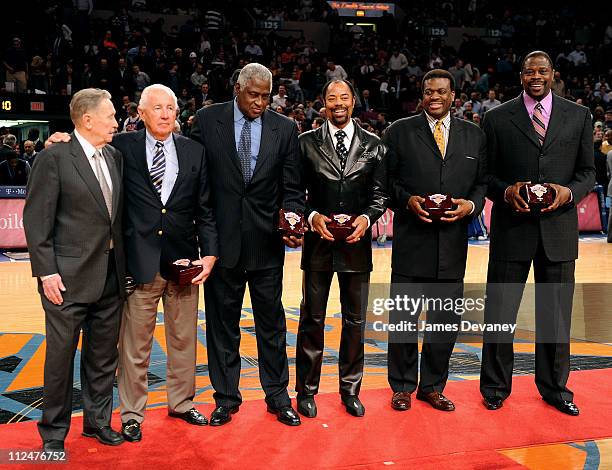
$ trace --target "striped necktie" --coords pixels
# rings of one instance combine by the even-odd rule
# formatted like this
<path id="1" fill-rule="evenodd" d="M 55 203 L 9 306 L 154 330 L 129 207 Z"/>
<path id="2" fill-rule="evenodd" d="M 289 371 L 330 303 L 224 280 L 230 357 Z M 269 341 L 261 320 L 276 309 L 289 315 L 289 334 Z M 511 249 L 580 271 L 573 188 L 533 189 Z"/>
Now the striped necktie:
<path id="1" fill-rule="evenodd" d="M 433 135 L 437 145 L 443 158 L 444 158 L 445 154 L 445 142 L 443 130 L 442 128 L 443 122 L 442 120 L 438 120 L 435 124 Z"/>
<path id="2" fill-rule="evenodd" d="M 540 143 L 540 145 L 543 145 L 545 138 L 546 132 L 546 128 L 544 122 L 543 114 L 542 113 L 543 107 L 541 103 L 537 103 L 534 109 L 532 117 L 532 122 Z"/>
<path id="3" fill-rule="evenodd" d="M 238 154 L 243 175 L 244 185 L 248 185 L 251 179 L 251 120 L 245 117 L 244 122 L 241 132 L 238 145 Z"/>
<path id="4" fill-rule="evenodd" d="M 165 163 L 164 143 L 158 140 L 155 145 L 155 154 L 153 158 L 153 162 L 150 171 L 151 179 L 154 186 L 159 196 L 161 197 L 163 178 L 165 173 L 165 169 L 166 161 Z"/>

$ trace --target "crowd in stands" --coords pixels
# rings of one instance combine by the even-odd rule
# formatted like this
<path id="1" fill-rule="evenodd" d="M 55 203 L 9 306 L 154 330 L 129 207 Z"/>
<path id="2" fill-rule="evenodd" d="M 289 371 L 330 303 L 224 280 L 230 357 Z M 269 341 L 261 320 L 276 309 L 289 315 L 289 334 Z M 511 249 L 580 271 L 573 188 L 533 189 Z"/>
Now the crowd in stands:
<path id="1" fill-rule="evenodd" d="M 598 160 L 598 182 L 607 187 L 606 155 L 609 151 L 612 125 L 612 19 L 597 10 L 574 5 L 507 6 L 488 0 L 449 0 L 434 4 L 423 1 L 397 1 L 405 16 L 400 20 L 386 13 L 374 31 L 357 26 L 345 27 L 337 11 L 321 0 L 267 0 L 216 2 L 130 0 L 98 3 L 93 0 L 77 0 L 53 4 L 38 0 L 28 7 L 44 14 L 28 15 L 26 25 L 17 20 L 3 54 L 0 81 L 7 92 L 69 95 L 86 86 L 109 89 L 115 100 L 122 132 L 140 129 L 137 105 L 141 91 L 151 83 L 164 83 L 175 91 L 180 104 L 177 129 L 188 135 L 194 114 L 200 107 L 230 99 L 239 68 L 253 60 L 270 67 L 274 78 L 271 108 L 292 118 L 301 132 L 321 125 L 325 117 L 320 90 L 329 78 L 346 78 L 353 83 L 357 92 L 354 116 L 365 129 L 380 134 L 393 120 L 420 112 L 421 78 L 431 68 L 445 68 L 454 75 L 457 86 L 453 116 L 480 123 L 487 111 L 520 93 L 519 71 L 521 60 L 527 50 L 540 49 L 547 51 L 555 61 L 554 93 L 589 107 L 593 115 L 595 152 Z M 331 39 L 328 52 L 319 51 L 314 42 L 303 36 L 284 37 L 274 30 L 254 29 L 254 20 L 327 22 Z M 447 45 L 444 37 L 432 38 L 426 33 L 429 26 L 480 28 L 498 31 L 499 38 L 493 42 L 466 33 L 458 49 Z M 163 15 L 184 14 L 184 23 L 166 29 Z M 95 14 L 97 8 L 114 10 L 108 18 Z M 138 12 L 160 13 L 141 20 Z"/>

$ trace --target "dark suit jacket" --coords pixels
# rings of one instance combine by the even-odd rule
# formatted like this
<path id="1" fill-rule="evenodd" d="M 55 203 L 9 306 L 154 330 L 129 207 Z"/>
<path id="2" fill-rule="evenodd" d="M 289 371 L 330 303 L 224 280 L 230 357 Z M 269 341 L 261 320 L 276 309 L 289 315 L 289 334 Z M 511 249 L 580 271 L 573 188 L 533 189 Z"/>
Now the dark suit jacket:
<path id="1" fill-rule="evenodd" d="M 112 222 L 108 212 L 99 183 L 74 133 L 71 142 L 55 144 L 37 155 L 37 162 L 31 172 L 27 187 L 27 196 L 24 211 L 24 223 L 33 276 L 38 277 L 57 273 L 61 275 L 66 291 L 62 294 L 65 300 L 82 303 L 93 303 L 102 296 L 108 267 L 109 244 L 112 236 L 118 279 L 123 279 L 125 275 L 125 266 L 121 216 L 123 201 L 122 182 L 122 155 L 118 150 L 108 145 L 102 149 L 112 181 Z M 120 289 L 123 294 L 123 282 L 119 282 Z"/>
<path id="2" fill-rule="evenodd" d="M 377 136 L 364 130 L 355 123 L 355 133 L 352 140 L 344 172 L 341 171 L 341 165 L 326 122 L 322 127 L 300 135 L 299 140 L 304 183 L 308 192 L 305 214 L 306 220 L 313 210 L 327 216 L 333 212 L 369 216 L 371 225 L 385 212 L 389 197 L 386 192 L 386 169 L 385 162 L 386 148 Z M 371 231 L 369 229 L 357 244 L 348 244 L 343 241 L 330 242 L 322 239 L 315 232 L 307 232 L 305 236 L 301 266 L 303 270 L 346 272 L 368 272 L 372 270 Z"/>
<path id="3" fill-rule="evenodd" d="M 424 113 L 419 115 L 398 120 L 389 127 L 383 137 L 383 141 L 389 146 L 389 178 L 392 206 L 395 212 L 392 258 L 392 271 L 407 276 L 426 277 L 444 279 L 460 279 L 464 277 L 467 254 L 467 226 L 471 217 L 466 217 L 454 223 L 425 223 L 405 207 L 411 195 L 423 196 L 429 193 L 446 193 L 453 197 L 471 200 L 475 205 L 473 216 L 478 215 L 484 206 L 486 150 L 485 137 L 481 129 L 471 122 L 451 118 L 446 157 L 442 158 Z"/>
<path id="4" fill-rule="evenodd" d="M 217 216 L 217 226 L 220 239 L 218 265 L 227 268 L 234 268 L 240 261 L 245 270 L 258 270 L 282 266 L 284 261 L 284 246 L 277 230 L 279 209 L 304 212 L 304 192 L 301 186 L 297 130 L 294 122 L 275 112 L 266 109 L 262 117 L 262 132 L 260 149 L 253 175 L 249 185 L 245 187 L 234 136 L 233 100 L 198 110 L 190 136 L 204 145 L 208 158 L 213 208 Z"/>
<path id="5" fill-rule="evenodd" d="M 174 141 L 177 152 L 179 171 L 175 184 L 167 203 L 163 204 L 152 183 L 147 163 L 145 143 L 146 139 L 145 129 L 137 132 L 115 134 L 113 144 L 124 154 L 124 188 L 126 199 L 124 214 L 124 228 L 128 273 L 132 275 L 138 284 L 151 282 L 157 272 L 167 277 L 167 266 L 172 262 L 182 258 L 197 259 L 201 256 L 218 256 L 216 227 L 210 203 L 210 188 L 208 180 L 207 160 L 202 146 L 190 139 L 174 134 Z"/>
<path id="6" fill-rule="evenodd" d="M 557 262 L 575 260 L 578 255 L 578 229 L 576 205 L 593 187 L 595 180 L 594 156 L 590 112 L 587 108 L 553 95 L 553 108 L 544 143 L 541 148 L 521 95 L 487 112 L 483 124 L 487 139 L 490 179 L 487 196 L 495 203 L 492 211 L 490 255 L 494 260 L 527 261 L 534 259 L 540 233 L 548 260 Z M 504 193 L 507 187 L 519 181 L 526 181 L 555 183 L 569 187 L 573 195 L 573 202 L 540 217 L 515 213 L 504 200 Z"/>

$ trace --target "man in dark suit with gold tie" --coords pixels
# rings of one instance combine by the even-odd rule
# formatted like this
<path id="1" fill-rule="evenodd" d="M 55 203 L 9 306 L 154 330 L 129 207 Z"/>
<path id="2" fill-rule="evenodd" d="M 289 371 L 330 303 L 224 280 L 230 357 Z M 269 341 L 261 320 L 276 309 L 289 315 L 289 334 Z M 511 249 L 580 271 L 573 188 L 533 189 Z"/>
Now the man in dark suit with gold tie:
<path id="1" fill-rule="evenodd" d="M 69 430 L 72 408 L 74 359 L 81 331 L 83 335 L 81 354 L 81 390 L 84 414 L 83 435 L 97 438 L 102 444 L 117 445 L 123 442 L 121 434 L 111 429 L 110 424 L 113 407 L 113 385 L 118 359 L 117 344 L 119 335 L 125 268 L 122 228 L 122 154 L 109 144 L 117 127 L 114 109 L 108 91 L 97 89 L 84 89 L 73 95 L 70 106 L 70 114 L 75 127 L 71 142 L 58 144 L 39 153 L 28 183 L 24 217 L 24 223 L 33 276 L 37 277 L 43 307 L 45 311 L 46 349 L 44 372 L 43 412 L 39 427 L 45 451 L 64 451 L 64 441 Z"/>
<path id="2" fill-rule="evenodd" d="M 562 412 L 574 416 L 580 413 L 573 401 L 573 394 L 566 386 L 569 375 L 569 331 L 575 264 L 578 253 L 578 226 L 576 204 L 593 188 L 595 177 L 591 116 L 587 108 L 554 95 L 551 90 L 554 73 L 551 59 L 545 52 L 536 51 L 526 55 L 521 68 L 522 94 L 487 113 L 482 127 L 487 135 L 489 182 L 487 195 L 493 202 L 489 267 L 485 322 L 515 322 L 525 283 L 533 263 L 536 294 L 536 351 L 535 381 L 539 391 L 545 401 Z M 492 410 L 501 408 L 505 399 L 510 395 L 513 369 L 513 335 L 496 338 L 485 336 L 482 355 L 481 388 L 485 406 Z M 519 192 L 527 182 L 536 183 L 549 183 L 556 193 L 553 203 L 537 212 L 532 211 Z"/>
<path id="3" fill-rule="evenodd" d="M 455 299 L 462 297 L 467 254 L 468 224 L 470 218 L 478 215 L 484 206 L 485 142 L 484 133 L 473 123 L 453 118 L 449 112 L 454 99 L 454 78 L 448 71 L 432 70 L 422 78 L 423 102 L 424 112 L 412 117 L 398 120 L 388 128 L 383 138 L 389 149 L 389 180 L 392 196 L 392 207 L 395 211 L 392 259 L 391 296 L 402 295 Z M 440 335 L 425 334 L 421 356 L 420 381 L 417 382 L 418 366 L 417 332 L 396 333 L 389 334 L 388 361 L 388 378 L 393 392 L 391 407 L 402 412 L 411 408 L 411 393 L 418 387 L 416 398 L 427 402 L 436 409 L 443 411 L 454 411 L 454 403 L 442 394 L 448 377 L 449 362 L 456 338 L 457 332 Z M 456 208 L 447 212 L 438 222 L 423 207 L 426 195 L 451 197 Z M 427 312 L 427 323 L 433 325 L 457 325 L 460 319 L 454 312 L 436 311 L 432 309 Z M 419 311 L 410 317 L 392 309 L 389 322 L 394 323 L 406 320 L 416 326 Z"/>
<path id="4" fill-rule="evenodd" d="M 296 390 L 298 394 L 298 412 L 307 417 L 316 417 L 317 411 L 314 395 L 318 392 L 323 356 L 326 307 L 333 275 L 337 273 L 339 283 L 342 314 L 342 328 L 339 354 L 340 388 L 341 399 L 347 411 L 354 416 L 364 416 L 365 408 L 358 397 L 363 374 L 364 354 L 362 330 L 365 319 L 364 293 L 367 289 L 372 268 L 371 225 L 385 212 L 388 201 L 386 186 L 385 147 L 377 136 L 361 129 L 351 118 L 355 100 L 355 90 L 349 81 L 333 80 L 325 85 L 322 92 L 329 119 L 320 128 L 301 135 L 299 139 L 304 181 L 308 194 L 305 214 L 313 230 L 305 234 L 302 256 L 303 290 L 296 353 Z M 333 218 L 343 214 L 356 216 L 347 240 L 335 239 L 327 227 Z"/>

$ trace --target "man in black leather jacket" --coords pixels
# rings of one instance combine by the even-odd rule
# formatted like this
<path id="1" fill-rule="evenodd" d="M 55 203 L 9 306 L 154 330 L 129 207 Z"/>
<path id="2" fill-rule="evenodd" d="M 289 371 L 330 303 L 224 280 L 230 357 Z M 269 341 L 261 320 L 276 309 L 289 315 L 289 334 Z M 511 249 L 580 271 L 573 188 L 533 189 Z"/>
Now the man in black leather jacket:
<path id="1" fill-rule="evenodd" d="M 296 390 L 298 394 L 298 410 L 303 416 L 314 417 L 317 411 L 314 396 L 318 391 L 323 356 L 325 316 L 330 287 L 334 272 L 338 273 L 342 315 L 342 329 L 339 356 L 340 382 L 340 394 L 347 411 L 354 416 L 363 416 L 365 410 L 358 397 L 363 374 L 364 348 L 361 335 L 366 306 L 362 300 L 363 289 L 367 289 L 372 268 L 371 235 L 370 226 L 385 212 L 388 201 L 386 190 L 385 147 L 378 137 L 360 128 L 351 118 L 355 97 L 352 85 L 344 80 L 332 80 L 325 85 L 323 92 L 328 119 L 320 128 L 300 135 L 299 140 L 303 171 L 304 184 L 308 192 L 305 214 L 311 228 L 306 234 L 302 253 L 303 289 L 297 344 L 296 371 Z M 342 219 L 343 215 L 356 216 L 349 236 L 345 240 L 335 239 L 328 227 L 333 214 Z"/>

